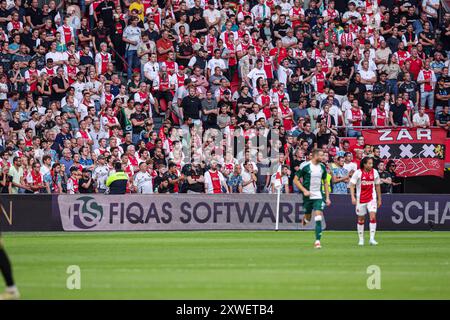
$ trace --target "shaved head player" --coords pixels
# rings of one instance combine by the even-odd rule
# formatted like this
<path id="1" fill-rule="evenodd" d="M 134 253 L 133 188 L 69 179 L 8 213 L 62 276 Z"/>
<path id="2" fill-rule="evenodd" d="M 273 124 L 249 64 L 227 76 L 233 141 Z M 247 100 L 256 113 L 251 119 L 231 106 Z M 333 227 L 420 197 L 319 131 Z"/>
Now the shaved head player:
<path id="1" fill-rule="evenodd" d="M 322 162 L 324 154 L 322 150 L 318 149 L 314 149 L 311 155 L 311 159 L 297 171 L 294 177 L 294 183 L 303 194 L 303 203 L 305 214 L 302 222 L 304 226 L 311 221 L 312 215 L 314 215 L 316 240 L 314 244 L 314 248 L 321 249 L 321 242 L 323 213 L 325 206 L 330 206 L 329 189 L 326 179 L 327 175 L 326 167 Z"/>

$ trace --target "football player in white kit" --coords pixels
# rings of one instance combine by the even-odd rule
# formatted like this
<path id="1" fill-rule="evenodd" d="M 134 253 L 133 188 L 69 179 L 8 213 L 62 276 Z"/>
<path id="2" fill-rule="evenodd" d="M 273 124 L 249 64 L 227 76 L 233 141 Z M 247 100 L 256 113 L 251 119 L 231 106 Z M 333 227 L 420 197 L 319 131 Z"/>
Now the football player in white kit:
<path id="1" fill-rule="evenodd" d="M 379 244 L 375 241 L 376 223 L 376 216 L 377 210 L 381 205 L 381 191 L 380 186 L 381 180 L 378 171 L 373 168 L 373 158 L 369 157 L 366 157 L 361 160 L 360 169 L 356 170 L 350 181 L 350 190 L 353 205 L 356 205 L 356 213 L 358 217 L 357 228 L 359 239 L 359 244 L 360 246 L 364 245 L 364 231 L 365 215 L 369 212 L 370 221 L 369 225 L 370 235 L 369 245 L 375 245 Z M 355 193 L 355 186 L 356 188 L 356 196 Z"/>

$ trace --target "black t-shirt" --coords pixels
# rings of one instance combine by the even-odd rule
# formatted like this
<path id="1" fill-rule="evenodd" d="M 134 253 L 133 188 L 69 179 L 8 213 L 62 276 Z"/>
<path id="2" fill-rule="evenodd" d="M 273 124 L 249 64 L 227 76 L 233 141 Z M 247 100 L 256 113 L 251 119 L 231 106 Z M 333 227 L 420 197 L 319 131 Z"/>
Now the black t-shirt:
<path id="1" fill-rule="evenodd" d="M 8 10 L 6 10 L 0 9 L 0 18 L 7 18 L 10 14 Z M 7 21 L 5 22 L 0 23 L 0 26 L 4 29 L 2 30 L 6 30 L 6 28 L 8 23 Z"/>
<path id="2" fill-rule="evenodd" d="M 342 96 L 347 95 L 347 85 L 333 85 L 333 88 L 336 94 Z M 339 81 L 343 81 L 349 78 L 348 77 L 344 72 L 342 74 L 338 74 L 334 76 L 334 80 Z"/>
<path id="3" fill-rule="evenodd" d="M 287 23 L 283 24 L 283 25 L 279 23 L 274 26 L 274 31 L 278 31 L 279 35 L 282 37 L 286 36 L 287 32 L 287 31 L 290 27 Z"/>
<path id="4" fill-rule="evenodd" d="M 193 48 L 191 44 L 189 44 L 181 43 L 177 48 L 177 53 L 181 56 L 192 56 L 193 52 Z M 189 62 L 190 58 L 178 58 L 176 59 L 179 65 L 184 65 L 182 66 L 187 67 Z"/>
<path id="5" fill-rule="evenodd" d="M 202 18 L 198 19 L 200 20 L 193 20 L 190 24 L 190 29 L 193 30 L 199 30 L 206 29 L 208 28 L 204 19 Z M 197 33 L 198 38 L 199 37 L 208 33 L 206 32 L 201 32 Z"/>
<path id="6" fill-rule="evenodd" d="M 418 38 L 420 39 L 420 36 L 423 36 L 428 39 L 431 40 L 435 39 L 435 34 L 432 32 L 424 32 L 420 33 L 420 34 Z M 429 47 L 432 45 L 422 45 L 425 47 Z"/>
<path id="7" fill-rule="evenodd" d="M 401 41 L 398 37 L 391 37 L 387 39 L 386 42 L 388 46 L 391 50 L 394 53 L 398 51 L 398 46 Z"/>
<path id="8" fill-rule="evenodd" d="M 409 13 L 405 14 L 406 18 L 407 16 L 407 22 L 410 24 L 412 24 L 419 19 L 418 15 L 415 13 L 411 14 L 411 16 Z"/>
<path id="9" fill-rule="evenodd" d="M 104 21 L 104 25 L 107 27 L 111 27 L 113 24 L 113 14 L 115 7 L 115 5 L 113 1 L 103 1 L 97 6 L 96 11 L 95 9 L 97 15 Z"/>
<path id="10" fill-rule="evenodd" d="M 136 112 L 130 115 L 130 122 L 133 118 L 134 119 L 138 121 L 142 121 L 146 119 L 148 117 L 142 112 L 138 113 Z M 135 134 L 140 134 L 145 128 L 145 126 L 144 125 L 140 126 L 135 126 L 133 125 L 132 129 L 132 133 Z"/>
<path id="11" fill-rule="evenodd" d="M 319 9 L 317 8 L 311 9 L 313 8 L 309 8 L 305 10 L 305 16 L 309 22 L 309 23 L 312 28 L 315 24 L 316 26 L 316 20 L 320 13 Z M 336 9 L 338 10 L 337 7 Z"/>
<path id="12" fill-rule="evenodd" d="M 52 79 L 52 87 L 54 86 L 55 85 L 60 89 L 64 89 L 64 83 L 63 79 L 57 76 Z M 60 93 L 54 92 L 56 91 L 52 89 L 52 98 L 56 99 L 54 100 L 59 100 L 63 99 L 66 94 L 65 92 Z"/>
<path id="13" fill-rule="evenodd" d="M 391 189 L 391 185 L 386 183 L 381 183 L 380 185 L 381 193 L 388 193 L 392 192 Z M 386 179 L 391 177 L 391 174 L 389 172 L 385 171 L 380 173 L 379 174 L 381 179 Z"/>
<path id="14" fill-rule="evenodd" d="M 383 20 L 380 24 L 380 27 L 385 31 L 392 28 L 392 23 L 384 21 Z M 383 35 L 383 36 L 387 41 L 392 35 L 392 29 L 390 32 Z"/>
<path id="15" fill-rule="evenodd" d="M 0 52 L 0 64 L 3 66 L 4 70 L 9 70 L 10 68 L 11 63 L 12 59 L 12 55 L 10 53 L 6 53 Z"/>
<path id="16" fill-rule="evenodd" d="M 366 99 L 363 97 L 362 96 L 358 103 L 362 108 L 363 111 L 366 116 L 366 117 L 370 118 L 372 109 L 376 108 L 375 102 L 374 98 L 370 101 Z"/>
<path id="17" fill-rule="evenodd" d="M 164 178 L 168 180 L 174 180 L 178 179 L 178 177 L 177 175 L 172 173 L 168 171 L 164 174 Z M 168 189 L 170 193 L 174 193 L 176 190 L 175 188 L 176 184 L 173 184 L 169 183 L 168 188 Z"/>
<path id="18" fill-rule="evenodd" d="M 84 55 L 80 56 L 80 65 L 94 65 L 94 59 L 89 55 Z"/>
<path id="19" fill-rule="evenodd" d="M 312 133 L 310 133 L 302 132 L 298 137 L 298 139 L 300 139 L 304 140 L 308 142 L 308 150 L 310 150 L 314 147 L 314 143 L 318 142 L 317 141 L 316 135 Z"/>
<path id="20" fill-rule="evenodd" d="M 327 133 L 322 134 L 318 133 L 317 136 L 317 144 L 320 149 L 323 145 L 328 145 L 330 138 L 332 134 L 329 132 Z"/>
<path id="21" fill-rule="evenodd" d="M 311 34 L 314 34 L 315 36 L 320 38 L 320 37 L 325 29 L 323 25 L 319 25 L 317 24 L 313 26 L 311 30 Z"/>
<path id="22" fill-rule="evenodd" d="M 251 104 L 253 103 L 253 99 L 250 96 L 244 97 L 241 95 L 237 100 L 237 105 L 239 106 L 241 104 L 247 104 L 245 105 Z"/>
<path id="23" fill-rule="evenodd" d="M 100 43 L 105 42 L 107 42 L 107 37 L 109 33 L 109 31 L 108 29 L 104 27 L 105 28 L 95 28 L 92 32 L 92 34 L 95 38 L 95 43 L 97 48 L 99 49 L 100 45 Z"/>
<path id="24" fill-rule="evenodd" d="M 31 23 L 35 26 L 43 23 L 43 16 L 42 11 L 40 8 L 34 9 L 30 6 L 26 11 L 26 16 L 29 17 L 30 17 Z"/>
<path id="25" fill-rule="evenodd" d="M 441 88 L 438 84 L 435 89 L 435 95 L 437 94 L 442 95 L 448 95 L 450 91 L 450 89 L 448 88 L 443 87 Z M 435 101 L 434 99 L 435 107 L 440 106 L 438 107 L 443 107 L 449 104 L 447 100 L 441 100 L 439 99 L 435 96 Z"/>
<path id="26" fill-rule="evenodd" d="M 290 99 L 290 102 L 294 103 L 298 103 L 300 99 L 302 91 L 302 87 L 300 82 L 295 83 L 291 82 L 292 83 L 289 83 L 287 88 Z"/>
<path id="27" fill-rule="evenodd" d="M 16 131 L 21 130 L 22 126 L 21 122 L 10 121 L 9 123 L 9 127 L 14 131 Z"/>
<path id="28" fill-rule="evenodd" d="M 405 82 L 400 85 L 399 90 L 400 93 L 409 93 L 409 96 L 411 100 L 415 103 L 416 98 L 416 94 L 415 94 L 418 89 L 416 82 L 412 81 L 408 83 Z"/>
<path id="29" fill-rule="evenodd" d="M 200 99 L 197 97 L 193 97 L 187 96 L 182 100 L 181 105 L 182 110 L 183 108 L 184 115 L 184 119 L 191 118 L 194 120 L 198 120 L 200 111 L 202 108 Z"/>
<path id="30" fill-rule="evenodd" d="M 32 34 L 30 33 L 23 33 L 21 36 L 21 42 L 25 44 L 30 50 L 30 52 L 33 52 L 33 48 L 36 48 L 38 43 L 37 41 L 32 39 Z"/>
<path id="31" fill-rule="evenodd" d="M 311 69 L 316 67 L 316 61 L 313 59 L 308 60 L 306 58 L 301 61 L 301 66 L 304 70 L 309 71 Z"/>
<path id="32" fill-rule="evenodd" d="M 373 161 L 373 168 L 376 168 L 377 169 L 379 164 L 383 161 L 382 160 L 380 157 L 374 157 L 376 156 L 372 157 Z"/>
<path id="33" fill-rule="evenodd" d="M 449 113 L 445 114 L 442 112 L 441 112 L 437 115 L 437 119 L 441 124 L 445 124 L 449 122 L 450 122 L 450 115 Z"/>
<path id="34" fill-rule="evenodd" d="M 406 105 L 404 104 L 397 105 L 395 104 L 396 105 L 391 105 L 390 111 L 393 113 L 393 120 L 396 125 L 401 126 L 403 125 L 403 118 L 404 114 L 407 109 Z"/>
<path id="35" fill-rule="evenodd" d="M 80 178 L 78 184 L 79 182 L 79 192 L 82 193 L 93 193 L 95 192 L 94 183 L 92 180 L 91 183 L 88 188 L 84 188 L 83 185 L 89 181 L 89 179 Z"/>
<path id="36" fill-rule="evenodd" d="M 125 152 L 129 146 L 134 144 L 130 143 L 124 142 L 126 143 L 124 143 L 120 145 Z"/>
<path id="37" fill-rule="evenodd" d="M 348 92 L 353 93 L 357 98 L 361 96 L 363 96 L 363 94 L 366 90 L 366 86 L 363 84 L 362 83 L 353 81 L 353 82 L 350 83 L 348 90 Z"/>
<path id="38" fill-rule="evenodd" d="M 349 77 L 353 66 L 354 66 L 354 64 L 350 59 L 344 58 L 345 59 L 340 58 L 335 61 L 335 66 L 340 66 L 342 70 L 343 73 L 348 77 Z"/>
<path id="39" fill-rule="evenodd" d="M 6 178 L 6 182 L 4 186 L 0 184 L 0 193 L 6 194 L 4 193 L 9 193 L 8 187 L 12 182 L 12 176 L 8 175 Z M 4 176 L 4 175 L 2 172 L 0 175 L 0 181 L 3 182 Z"/>
<path id="40" fill-rule="evenodd" d="M 393 25 L 398 24 L 400 22 L 400 18 L 401 18 L 400 14 L 393 14 L 391 13 L 389 21 L 390 24 Z"/>
<path id="41" fill-rule="evenodd" d="M 187 190 L 189 190 L 195 192 L 200 192 L 198 193 L 204 192 L 204 183 L 200 182 L 197 182 L 193 184 L 187 184 Z M 195 179 L 199 179 L 203 174 L 200 170 L 198 170 L 195 168 L 191 167 L 191 170 L 188 172 L 187 176 L 190 177 L 195 180 Z"/>

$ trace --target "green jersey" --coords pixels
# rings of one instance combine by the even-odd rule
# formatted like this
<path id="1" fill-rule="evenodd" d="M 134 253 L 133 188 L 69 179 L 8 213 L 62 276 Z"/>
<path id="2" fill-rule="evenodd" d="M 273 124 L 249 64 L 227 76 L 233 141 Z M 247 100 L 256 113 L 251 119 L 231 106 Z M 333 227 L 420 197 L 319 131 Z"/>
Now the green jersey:
<path id="1" fill-rule="evenodd" d="M 302 185 L 311 193 L 309 199 L 324 199 L 323 189 L 323 185 L 327 177 L 327 173 L 325 165 L 321 163 L 315 165 L 310 162 L 303 166 L 300 170 L 296 172 L 296 176 L 300 179 L 303 179 Z"/>

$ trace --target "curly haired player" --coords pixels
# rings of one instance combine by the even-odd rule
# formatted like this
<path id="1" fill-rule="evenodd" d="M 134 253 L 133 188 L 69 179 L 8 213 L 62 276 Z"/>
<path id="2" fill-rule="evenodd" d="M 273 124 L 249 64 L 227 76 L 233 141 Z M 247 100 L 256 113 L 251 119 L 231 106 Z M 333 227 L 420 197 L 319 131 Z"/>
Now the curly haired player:
<path id="1" fill-rule="evenodd" d="M 370 220 L 369 226 L 370 234 L 370 238 L 369 245 L 375 245 L 379 244 L 375 241 L 376 223 L 376 214 L 377 210 L 381 205 L 381 191 L 380 186 L 381 180 L 378 171 L 373 168 L 373 158 L 366 157 L 361 160 L 360 167 L 352 176 L 350 182 L 350 190 L 353 205 L 356 205 L 356 213 L 358 217 L 357 229 L 359 237 L 359 244 L 360 246 L 364 245 L 364 231 L 365 215 L 369 212 Z M 356 196 L 355 193 L 355 187 L 356 189 Z"/>

